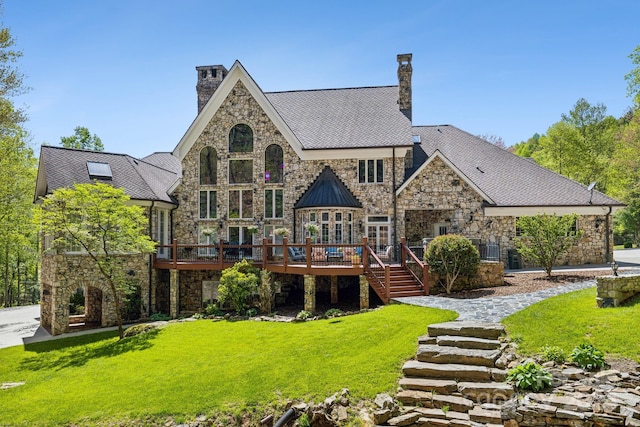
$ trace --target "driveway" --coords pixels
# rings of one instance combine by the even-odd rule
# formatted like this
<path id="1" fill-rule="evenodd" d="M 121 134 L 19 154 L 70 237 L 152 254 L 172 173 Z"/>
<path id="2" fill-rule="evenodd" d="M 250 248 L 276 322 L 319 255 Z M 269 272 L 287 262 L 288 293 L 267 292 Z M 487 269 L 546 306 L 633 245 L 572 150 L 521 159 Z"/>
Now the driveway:
<path id="1" fill-rule="evenodd" d="M 633 249 L 622 249 L 614 251 L 614 259 L 619 265 L 624 266 L 636 266 L 640 265 L 640 248 L 635 248 Z"/>
<path id="2" fill-rule="evenodd" d="M 40 324 L 40 305 L 31 305 L 27 306 L 13 307 L 0 309 L 0 348 L 10 347 L 23 344 L 23 338 L 32 337 Z"/>

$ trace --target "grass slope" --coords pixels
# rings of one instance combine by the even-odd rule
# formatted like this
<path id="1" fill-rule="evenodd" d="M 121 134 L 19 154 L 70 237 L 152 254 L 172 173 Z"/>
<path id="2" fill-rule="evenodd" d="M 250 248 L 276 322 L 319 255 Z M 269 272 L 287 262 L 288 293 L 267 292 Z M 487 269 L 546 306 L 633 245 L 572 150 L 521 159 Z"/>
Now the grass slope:
<path id="1" fill-rule="evenodd" d="M 596 308 L 596 288 L 590 288 L 581 291 L 571 292 L 542 301 L 510 316 L 503 321 L 510 335 L 522 337 L 522 341 L 519 345 L 519 352 L 530 355 L 538 352 L 545 345 L 562 347 L 568 355 L 579 343 L 589 342 L 609 356 L 618 356 L 640 361 L 640 328 L 636 327 L 640 316 L 640 299 L 633 300 L 623 307 L 611 308 Z"/>
<path id="2" fill-rule="evenodd" d="M 402 305 L 391 305 L 378 310 L 358 315 L 305 323 L 237 322 L 216 322 L 205 320 L 173 324 L 152 333 L 120 341 L 111 333 L 103 333 L 0 350 L 0 383 L 26 381 L 24 386 L 0 391 L 0 425 L 56 425 L 110 419 L 121 420 L 168 415 L 191 417 L 200 414 L 210 414 L 227 406 L 263 405 L 294 398 L 321 399 L 346 387 L 355 398 L 373 398 L 377 393 L 394 390 L 403 361 L 415 355 L 418 336 L 424 334 L 428 324 L 451 320 L 457 316 L 453 312 Z"/>

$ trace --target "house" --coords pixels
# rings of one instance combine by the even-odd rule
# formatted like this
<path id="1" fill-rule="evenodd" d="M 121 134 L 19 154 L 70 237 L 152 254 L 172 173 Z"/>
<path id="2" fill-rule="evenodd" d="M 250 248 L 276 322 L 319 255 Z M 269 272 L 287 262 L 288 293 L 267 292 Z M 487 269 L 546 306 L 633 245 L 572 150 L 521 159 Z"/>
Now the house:
<path id="1" fill-rule="evenodd" d="M 237 259 L 250 259 L 259 267 L 272 271 L 280 303 L 293 299 L 313 311 L 317 297 L 336 303 L 340 295 L 353 294 L 365 308 L 372 298 L 386 302 L 393 294 L 391 281 L 413 281 L 414 291 L 424 292 L 424 269 L 418 256 L 424 240 L 446 233 L 458 233 L 470 238 L 491 258 L 506 266 L 522 267 L 514 248 L 516 217 L 541 213 L 580 214 L 576 227 L 583 231 L 582 239 L 561 262 L 568 264 L 603 263 L 612 260 L 612 213 L 623 204 L 450 125 L 416 126 L 412 125 L 411 54 L 398 55 L 398 85 L 388 86 L 264 93 L 238 60 L 228 71 L 223 65 L 196 67 L 198 114 L 173 151 L 136 159 L 126 155 L 42 147 L 36 194 L 37 199 L 57 188 L 101 178 L 126 189 L 134 201 L 147 209 L 150 235 L 159 243 L 157 254 L 132 261 L 132 268 L 140 279 L 144 314 L 161 311 L 174 317 L 198 311 L 215 297 L 221 270 Z M 64 302 L 73 288 L 84 287 L 93 301 L 101 301 L 99 279 L 81 263 L 82 255 L 58 254 L 48 250 L 43 257 L 43 322 L 54 334 L 68 330 Z M 105 299 L 87 316 L 105 325 L 113 321 Z M 308 224 L 317 225 L 318 235 L 310 235 Z M 284 238 L 277 233 L 284 227 L 292 232 Z"/>

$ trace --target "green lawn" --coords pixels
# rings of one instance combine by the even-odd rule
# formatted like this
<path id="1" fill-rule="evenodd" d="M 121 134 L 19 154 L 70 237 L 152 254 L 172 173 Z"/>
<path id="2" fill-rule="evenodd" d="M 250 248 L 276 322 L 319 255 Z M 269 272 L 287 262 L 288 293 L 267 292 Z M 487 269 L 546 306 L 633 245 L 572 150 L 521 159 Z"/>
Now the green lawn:
<path id="1" fill-rule="evenodd" d="M 0 425 L 61 425 L 82 420 L 86 423 L 108 419 L 124 420 L 150 417 L 158 419 L 165 415 L 188 418 L 230 407 L 273 405 L 294 398 L 321 399 L 346 387 L 357 398 L 373 398 L 377 393 L 394 391 L 403 361 L 413 356 L 417 348 L 417 337 L 425 333 L 428 324 L 451 320 L 457 316 L 453 312 L 402 305 L 391 305 L 378 310 L 357 315 L 303 323 L 235 322 L 203 320 L 173 324 L 152 333 L 120 341 L 111 333 L 103 333 L 0 350 L 0 383 L 25 381 L 27 385 L 0 391 Z"/>
<path id="2" fill-rule="evenodd" d="M 594 287 L 580 291 L 572 292 L 542 301 L 510 316 L 503 321 L 510 335 L 523 338 L 518 351 L 530 355 L 538 352 L 543 345 L 560 346 L 568 355 L 577 344 L 589 342 L 609 356 L 619 356 L 640 361 L 640 329 L 637 324 L 640 319 L 640 299 L 635 299 L 623 307 L 602 309 L 596 306 L 596 291 Z"/>

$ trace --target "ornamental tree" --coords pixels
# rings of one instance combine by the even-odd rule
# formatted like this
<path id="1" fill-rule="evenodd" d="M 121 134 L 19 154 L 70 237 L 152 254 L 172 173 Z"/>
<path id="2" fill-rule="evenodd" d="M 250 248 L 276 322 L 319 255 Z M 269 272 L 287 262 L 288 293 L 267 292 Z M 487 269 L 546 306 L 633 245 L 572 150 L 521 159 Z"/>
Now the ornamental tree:
<path id="1" fill-rule="evenodd" d="M 259 275 L 258 270 L 245 260 L 243 260 L 226 269 L 222 273 L 218 289 L 218 298 L 221 304 L 223 304 L 228 301 L 238 314 L 243 314 L 248 307 L 248 303 L 251 297 L 258 292 L 258 287 Z"/>
<path id="2" fill-rule="evenodd" d="M 471 276 L 475 274 L 479 265 L 480 259 L 479 252 L 469 239 L 459 235 L 450 234 L 438 236 L 430 242 L 426 250 L 424 257 L 425 262 L 429 265 L 430 270 L 445 278 L 445 289 L 447 294 L 450 294 L 454 284 L 458 277 L 463 276 Z"/>
<path id="3" fill-rule="evenodd" d="M 543 214 L 534 216 L 525 216 L 517 219 L 516 225 L 520 230 L 520 236 L 515 239 L 516 248 L 525 260 L 531 261 L 545 269 L 547 276 L 551 277 L 552 269 L 559 257 L 563 254 L 581 238 L 582 232 L 574 229 L 578 215 L 574 214 L 560 216 Z"/>
<path id="4" fill-rule="evenodd" d="M 54 247 L 64 250 L 74 247 L 81 246 L 85 255 L 91 258 L 100 274 L 107 282 L 114 298 L 120 339 L 123 337 L 121 305 L 123 296 L 127 290 L 128 281 L 122 265 L 123 254 L 142 253 L 151 253 L 156 245 L 145 232 L 148 222 L 141 207 L 129 204 L 130 197 L 123 190 L 97 181 L 95 184 L 75 184 L 73 188 L 60 188 L 44 198 L 36 208 L 35 220 L 45 235 L 52 236 Z"/>

